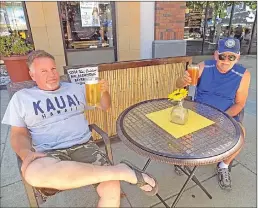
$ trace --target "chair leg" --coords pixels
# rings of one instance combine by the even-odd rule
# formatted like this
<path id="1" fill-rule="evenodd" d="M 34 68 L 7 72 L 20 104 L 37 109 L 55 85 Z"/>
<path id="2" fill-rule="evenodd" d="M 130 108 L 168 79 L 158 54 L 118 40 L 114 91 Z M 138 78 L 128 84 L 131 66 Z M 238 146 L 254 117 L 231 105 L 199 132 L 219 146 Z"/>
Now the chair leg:
<path id="1" fill-rule="evenodd" d="M 26 190 L 27 195 L 30 205 L 30 207 L 34 207 L 38 208 L 39 206 L 39 204 L 35 195 L 35 193 L 33 187 L 27 183 L 23 177 L 22 176 L 22 180 Z"/>

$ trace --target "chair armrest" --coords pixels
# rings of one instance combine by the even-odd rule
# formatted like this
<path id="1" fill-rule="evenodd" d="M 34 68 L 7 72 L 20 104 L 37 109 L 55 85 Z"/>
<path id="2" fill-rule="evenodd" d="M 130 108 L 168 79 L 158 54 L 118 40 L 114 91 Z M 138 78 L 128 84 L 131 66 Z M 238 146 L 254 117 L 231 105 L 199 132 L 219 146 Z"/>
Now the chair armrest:
<path id="1" fill-rule="evenodd" d="M 95 124 L 90 124 L 89 127 L 91 131 L 94 130 L 101 136 L 105 144 L 105 148 L 108 158 L 109 159 L 111 164 L 113 165 L 113 163 L 114 165 L 112 152 L 110 140 L 107 133 L 105 132 Z"/>

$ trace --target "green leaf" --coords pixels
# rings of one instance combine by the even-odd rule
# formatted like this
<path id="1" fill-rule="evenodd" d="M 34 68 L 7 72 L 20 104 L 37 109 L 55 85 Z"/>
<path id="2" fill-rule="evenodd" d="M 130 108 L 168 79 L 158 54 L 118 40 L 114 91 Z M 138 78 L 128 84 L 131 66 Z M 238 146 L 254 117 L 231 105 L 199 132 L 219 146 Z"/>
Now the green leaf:
<path id="1" fill-rule="evenodd" d="M 34 49 L 34 47 L 26 42 L 25 40 L 21 38 L 19 34 L 17 32 L 13 32 L 11 35 L 7 36 L 0 36 L 0 55 L 4 57 L 8 57 L 14 55 L 25 55 L 27 54 Z"/>

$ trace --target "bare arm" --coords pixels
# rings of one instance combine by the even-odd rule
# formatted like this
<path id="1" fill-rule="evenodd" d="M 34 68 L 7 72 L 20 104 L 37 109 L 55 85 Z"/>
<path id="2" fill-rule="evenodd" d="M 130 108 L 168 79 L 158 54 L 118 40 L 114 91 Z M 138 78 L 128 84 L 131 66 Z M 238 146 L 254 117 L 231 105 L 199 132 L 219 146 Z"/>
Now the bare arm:
<path id="1" fill-rule="evenodd" d="M 27 128 L 21 127 L 16 127 L 12 126 L 11 129 L 11 145 L 16 154 L 20 157 L 23 162 L 21 167 L 22 175 L 24 176 L 25 171 L 27 167 L 31 162 L 37 158 L 43 157 L 47 156 L 43 153 L 39 152 L 33 152 L 32 149 L 31 137 Z"/>
<path id="2" fill-rule="evenodd" d="M 250 79 L 251 77 L 250 72 L 246 70 L 246 72 L 244 74 L 239 87 L 236 94 L 235 100 L 235 104 L 229 108 L 226 112 L 229 115 L 233 117 L 234 116 L 238 115 L 244 107 L 245 106 L 248 95 L 248 92 L 250 83 Z"/>
<path id="3" fill-rule="evenodd" d="M 12 126 L 11 128 L 10 135 L 11 141 L 11 145 L 16 154 L 22 159 L 20 160 L 24 160 L 29 153 L 33 151 L 30 150 L 32 149 L 31 138 L 27 128 L 21 127 L 16 127 Z"/>
<path id="4" fill-rule="evenodd" d="M 179 88 L 183 88 L 189 85 L 190 85 L 191 81 L 191 78 L 188 72 L 186 71 L 185 71 L 183 76 L 178 78 L 176 82 L 176 87 Z M 200 78 L 204 68 L 204 62 L 201 62 L 197 65 L 199 65 L 199 78 Z"/>

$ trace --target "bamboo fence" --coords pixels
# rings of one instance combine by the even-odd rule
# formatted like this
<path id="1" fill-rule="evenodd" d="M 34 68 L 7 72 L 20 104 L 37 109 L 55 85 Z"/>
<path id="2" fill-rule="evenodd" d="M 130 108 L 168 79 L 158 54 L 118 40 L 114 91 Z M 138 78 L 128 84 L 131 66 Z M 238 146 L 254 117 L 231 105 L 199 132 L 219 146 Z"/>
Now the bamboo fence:
<path id="1" fill-rule="evenodd" d="M 90 110 L 84 113 L 90 124 L 94 123 L 104 130 L 110 136 L 116 136 L 116 121 L 118 117 L 124 110 L 132 105 L 145 100 L 160 98 L 166 98 L 171 91 L 175 90 L 177 78 L 183 75 L 186 68 L 186 65 L 192 62 L 192 57 L 181 57 L 179 58 L 172 58 L 140 61 L 130 62 L 118 62 L 111 64 L 105 64 L 99 65 L 99 76 L 104 79 L 108 80 L 109 84 L 109 89 L 112 100 L 112 107 L 106 112 L 99 109 Z M 94 139 L 98 140 L 99 138 L 94 132 L 93 135 Z M 75 67 L 65 67 L 65 70 L 69 69 Z"/>

